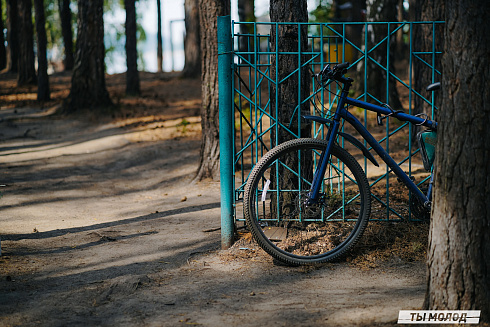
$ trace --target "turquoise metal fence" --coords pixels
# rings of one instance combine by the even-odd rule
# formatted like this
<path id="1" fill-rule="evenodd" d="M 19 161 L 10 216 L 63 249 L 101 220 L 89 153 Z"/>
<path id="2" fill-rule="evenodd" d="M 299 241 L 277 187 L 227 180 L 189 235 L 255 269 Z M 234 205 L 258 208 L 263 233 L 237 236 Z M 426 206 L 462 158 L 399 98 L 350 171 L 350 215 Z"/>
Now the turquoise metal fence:
<path id="1" fill-rule="evenodd" d="M 354 78 L 357 91 L 350 96 L 375 103 L 385 103 L 412 114 L 417 110 L 415 103 L 426 103 L 431 109 L 428 114 L 434 116 L 434 96 L 423 91 L 425 87 L 416 83 L 416 74 L 429 76 L 425 83 L 440 81 L 440 72 L 437 68 L 440 60 L 441 49 L 437 49 L 437 41 L 436 27 L 444 22 L 331 23 L 240 23 L 221 20 L 220 27 L 234 31 L 244 24 L 250 32 L 243 34 L 232 32 L 230 36 L 218 42 L 229 42 L 229 51 L 222 51 L 221 56 L 229 56 L 230 65 L 224 68 L 230 82 L 220 81 L 220 97 L 225 95 L 231 97 L 220 110 L 234 110 L 228 114 L 233 118 L 232 126 L 223 123 L 224 132 L 233 134 L 232 139 L 225 140 L 220 147 L 230 147 L 233 154 L 233 164 L 228 163 L 226 169 L 231 169 L 229 187 L 222 188 L 222 197 L 231 191 L 234 196 L 232 203 L 221 204 L 229 210 L 233 209 L 232 220 L 241 221 L 241 202 L 248 174 L 259 159 L 278 142 L 278 134 L 284 132 L 292 137 L 301 137 L 301 116 L 306 108 L 311 114 L 328 117 L 335 106 L 339 87 L 333 84 L 325 91 L 320 90 L 311 76 L 311 72 L 317 72 L 327 63 L 333 64 L 350 61 L 349 76 Z M 382 126 L 376 125 L 376 117 L 367 112 L 354 109 L 355 113 L 406 171 L 417 179 L 422 188 L 429 173 L 423 171 L 419 156 L 415 156 L 419 148 L 413 144 L 415 128 L 408 123 L 403 123 L 387 118 Z M 387 165 L 381 169 L 375 167 L 361 155 L 358 149 L 345 143 L 345 147 L 361 161 L 370 181 L 374 201 L 372 218 L 378 220 L 411 219 L 408 190 L 403 189 L 399 192 Z M 296 83 L 295 100 L 289 104 L 281 104 L 277 90 L 292 80 Z M 295 49 L 282 50 L 277 46 L 281 29 L 297 42 Z M 277 63 L 279 57 L 290 57 L 291 66 L 287 73 L 281 72 Z M 324 137 L 324 126 L 315 124 L 308 133 L 317 138 Z M 414 33 L 424 28 L 425 40 L 419 48 L 414 43 Z M 302 81 L 309 80 L 309 89 L 306 96 L 301 89 Z M 279 119 L 280 112 L 286 110 L 290 112 L 289 120 Z M 378 76 L 378 82 L 372 82 L 372 76 Z M 351 134 L 348 126 L 343 126 Z"/>

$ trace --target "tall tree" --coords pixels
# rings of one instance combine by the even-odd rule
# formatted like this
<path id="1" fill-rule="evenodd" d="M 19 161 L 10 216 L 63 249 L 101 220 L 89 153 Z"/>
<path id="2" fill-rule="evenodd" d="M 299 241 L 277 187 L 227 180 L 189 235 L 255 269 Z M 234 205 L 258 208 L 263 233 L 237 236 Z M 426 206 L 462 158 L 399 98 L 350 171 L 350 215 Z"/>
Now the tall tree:
<path id="1" fill-rule="evenodd" d="M 402 107 L 394 78 L 388 75 L 386 71 L 380 68 L 375 62 L 383 67 L 388 69 L 391 73 L 395 73 L 395 65 L 396 35 L 392 35 L 376 47 L 376 45 L 388 36 L 395 29 L 393 24 L 389 31 L 386 25 L 379 25 L 373 24 L 368 26 L 367 40 L 369 55 L 372 58 L 367 60 L 367 83 L 366 90 L 375 98 L 382 102 L 388 102 L 396 111 Z M 366 0 L 366 20 L 369 22 L 388 22 L 397 21 L 399 0 Z M 389 95 L 386 94 L 387 78 L 389 78 Z M 390 44 L 388 57 L 387 53 L 387 47 L 388 39 Z M 362 85 L 362 80 L 356 84 Z"/>
<path id="2" fill-rule="evenodd" d="M 17 0 L 6 0 L 7 22 L 7 69 L 9 72 L 18 73 L 19 53 L 19 22 Z"/>
<path id="3" fill-rule="evenodd" d="M 240 22 L 256 22 L 255 13 L 255 0 L 238 0 L 238 14 Z M 240 24 L 239 26 L 241 36 L 238 41 L 239 45 L 239 50 L 244 52 L 249 51 L 253 51 L 254 45 L 254 38 L 246 36 L 254 33 L 254 26 L 251 24 Z M 254 59 L 252 54 L 246 58 L 249 62 Z"/>
<path id="4" fill-rule="evenodd" d="M 239 20 L 242 22 L 255 22 L 255 11 L 254 13 L 255 5 L 255 0 L 238 0 L 238 12 Z M 250 29 L 246 29 L 247 32 L 250 32 Z M 246 25 L 241 25 L 244 26 L 248 26 Z"/>
<path id="5" fill-rule="evenodd" d="M 486 20 L 490 11 L 490 2 L 486 0 L 455 0 L 445 7 L 445 22 L 444 52 L 442 60 L 442 109 L 439 113 L 438 139 L 436 159 L 434 204 L 430 231 L 428 258 L 428 286 L 425 305 L 428 309 L 481 310 L 481 322 L 490 322 L 490 262 L 488 258 L 490 251 L 490 203 L 488 199 L 490 185 L 490 91 L 484 82 L 490 78 L 490 34 L 481 26 L 486 26 Z"/>
<path id="6" fill-rule="evenodd" d="M 334 17 L 334 21 L 345 22 L 362 22 L 365 20 L 366 0 L 336 0 L 333 1 Z M 362 33 L 363 25 L 353 24 L 349 24 L 345 26 L 345 34 L 348 40 L 360 47 L 363 39 Z M 338 32 L 342 33 L 341 28 Z"/>
<path id="7" fill-rule="evenodd" d="M 435 46 L 436 51 L 442 51 L 443 46 L 444 24 L 439 24 L 434 26 L 435 30 L 433 34 L 433 24 L 414 24 L 412 34 L 413 34 L 412 43 L 413 50 L 421 53 L 425 52 L 432 53 L 433 41 Z M 443 21 L 445 1 L 435 0 L 411 0 L 409 9 L 410 11 L 411 20 L 416 22 L 427 21 Z M 424 95 L 424 90 L 432 81 L 432 72 L 427 65 L 419 60 L 414 59 L 413 68 L 413 87 L 415 91 Z M 432 107 L 419 97 L 414 97 L 414 114 L 422 113 L 431 114 Z M 430 64 L 432 64 L 432 59 L 429 54 L 424 57 L 420 53 L 420 57 Z M 441 57 L 435 58 L 436 69 L 441 70 Z M 437 102 L 440 98 L 438 92 L 434 92 Z"/>
<path id="8" fill-rule="evenodd" d="M 45 25 L 45 17 L 44 0 L 34 0 L 37 40 L 38 73 L 38 88 L 37 99 L 40 101 L 45 101 L 50 99 L 50 93 L 48 71 L 47 73 L 48 66 L 46 50 L 47 45 L 47 41 Z"/>
<path id="9" fill-rule="evenodd" d="M 63 62 L 65 71 L 72 70 L 74 65 L 73 44 L 72 21 L 72 13 L 70 7 L 70 0 L 58 0 L 58 4 L 60 16 L 62 32 L 62 36 L 64 45 L 64 57 Z"/>
<path id="10" fill-rule="evenodd" d="M 161 4 L 161 0 L 157 0 L 157 53 L 157 70 L 160 74 L 163 70 L 163 54 L 162 35 L 162 19 Z"/>
<path id="11" fill-rule="evenodd" d="M 137 47 L 136 28 L 137 30 L 136 21 L 136 17 L 135 0 L 125 0 L 126 18 L 125 29 L 126 37 L 126 41 L 125 45 L 127 61 L 126 88 L 126 95 L 136 95 L 140 94 L 140 83 L 138 70 L 137 65 Z"/>
<path id="12" fill-rule="evenodd" d="M 200 76 L 201 72 L 200 32 L 199 11 L 199 5 L 198 0 L 185 0 L 185 26 L 186 32 L 184 41 L 185 63 L 183 70 L 183 76 L 191 78 Z"/>
<path id="13" fill-rule="evenodd" d="M 77 36 L 75 65 L 73 70 L 71 91 L 69 96 L 65 102 L 65 110 L 68 112 L 75 112 L 85 108 L 105 108 L 113 106 L 106 88 L 105 79 L 105 71 L 104 58 L 105 54 L 104 43 L 103 0 L 78 0 L 78 31 Z"/>
<path id="14" fill-rule="evenodd" d="M 2 1 L 0 1 L 0 70 L 2 70 L 6 67 L 7 63 L 7 56 L 5 44 L 4 29 L 3 17 L 2 12 L 3 14 L 2 5 Z"/>
<path id="15" fill-rule="evenodd" d="M 413 61 L 412 66 L 413 75 L 412 82 L 412 89 L 425 97 L 428 95 L 425 89 L 432 81 L 432 70 L 421 59 L 432 65 L 434 60 L 435 68 L 440 71 L 442 62 L 440 55 L 432 58 L 433 44 L 436 51 L 442 51 L 443 47 L 444 33 L 444 24 L 438 24 L 434 26 L 431 24 L 412 24 L 412 48 L 414 52 L 423 53 L 427 54 L 420 54 L 416 57 L 412 57 Z M 444 16 L 444 9 L 445 1 L 435 0 L 410 0 L 409 9 L 410 17 L 411 21 L 417 22 L 428 21 L 442 21 Z M 414 96 L 412 114 L 419 114 L 423 113 L 434 119 L 438 117 L 431 117 L 432 113 L 432 106 L 418 96 Z M 421 127 L 412 124 L 412 144 L 417 144 L 416 139 L 417 134 Z M 440 92 L 433 92 L 434 104 L 440 108 Z M 436 116 L 437 110 L 434 114 Z"/>
<path id="16" fill-rule="evenodd" d="M 36 75 L 34 61 L 34 45 L 33 36 L 32 13 L 32 4 L 31 0 L 18 0 L 19 28 L 19 61 L 17 85 L 36 84 L 37 80 Z"/>
<path id="17" fill-rule="evenodd" d="M 272 78 L 282 82 L 278 85 L 273 86 L 271 97 L 271 108 L 278 108 L 278 115 L 277 120 L 284 126 L 298 126 L 298 119 L 297 107 L 300 106 L 300 110 L 302 114 L 310 114 L 310 108 L 308 103 L 300 105 L 299 101 L 305 99 L 309 96 L 310 88 L 310 74 L 307 67 L 298 70 L 298 55 L 290 54 L 282 54 L 277 57 L 272 55 L 271 70 L 271 74 Z M 298 25 L 294 24 L 287 24 L 283 25 L 278 25 L 277 30 L 275 24 L 271 28 L 271 51 L 275 53 L 276 49 L 280 52 L 297 52 L 299 39 L 301 37 L 301 47 L 302 51 L 306 51 L 308 46 L 307 31 L 306 26 L 302 26 L 298 31 Z M 270 16 L 271 22 L 308 22 L 307 0 L 270 0 Z M 274 146 L 294 137 L 283 128 L 279 128 L 276 145 L 273 139 Z M 301 132 L 301 137 L 308 137 L 310 134 L 310 127 L 304 123 Z M 298 99 L 298 87 L 301 92 L 300 99 Z M 306 58 L 302 58 L 301 63 L 306 62 Z M 277 38 L 278 43 L 274 42 Z M 274 133 L 273 138 L 276 138 Z"/>
<path id="18" fill-rule="evenodd" d="M 283 125 L 291 129 L 302 137 L 311 137 L 311 125 L 305 122 L 299 123 L 300 115 L 306 115 L 310 114 L 309 102 L 301 104 L 302 101 L 308 98 L 310 91 L 310 80 L 311 74 L 307 67 L 300 67 L 309 59 L 303 54 L 290 54 L 297 52 L 299 46 L 302 52 L 306 52 L 308 46 L 307 27 L 294 24 L 280 24 L 271 26 L 271 52 L 279 52 L 279 55 L 271 55 L 271 78 L 279 83 L 271 88 L 270 102 L 271 112 L 279 129 L 272 129 L 271 139 L 273 147 L 295 137 Z M 269 9 L 271 22 L 285 23 L 302 22 L 308 22 L 307 0 L 271 0 Z M 271 177 L 274 189 L 299 189 L 298 178 L 293 178 L 290 170 L 279 167 L 270 173 L 280 175 L 279 185 L 275 185 L 276 177 Z M 286 192 L 278 197 L 272 197 L 271 211 L 276 211 L 278 201 L 281 207 L 280 211 L 287 210 L 284 206 L 290 205 L 292 199 L 288 198 L 291 194 Z M 289 167 L 297 167 L 300 159 L 302 170 L 313 172 L 312 160 L 305 155 L 300 158 L 290 158 Z M 299 124 L 300 131 L 296 130 Z"/>
<path id="19" fill-rule="evenodd" d="M 366 0 L 335 0 L 333 3 L 335 17 L 334 18 L 335 22 L 365 22 Z M 364 33 L 363 34 L 364 25 L 360 24 L 346 24 L 344 33 L 343 26 L 339 25 L 336 27 L 339 34 L 345 33 L 345 38 L 361 49 L 363 47 Z M 354 78 L 355 81 L 354 88 L 360 88 L 364 79 L 364 71 L 360 69 L 356 71 L 353 69 L 348 72 L 350 77 Z M 353 50 L 351 59 L 354 63 L 359 57 L 360 53 Z M 345 53 L 348 53 L 348 48 L 350 45 L 346 43 Z"/>
<path id="20" fill-rule="evenodd" d="M 202 67 L 201 82 L 202 80 L 202 96 L 201 119 L 202 132 L 200 158 L 200 162 L 197 174 L 195 180 L 201 180 L 206 178 L 219 179 L 219 132 L 218 119 L 219 115 L 218 86 L 218 72 L 216 68 L 218 64 L 217 43 L 217 17 L 230 14 L 230 0 L 199 0 L 199 19 L 201 27 L 201 45 Z"/>

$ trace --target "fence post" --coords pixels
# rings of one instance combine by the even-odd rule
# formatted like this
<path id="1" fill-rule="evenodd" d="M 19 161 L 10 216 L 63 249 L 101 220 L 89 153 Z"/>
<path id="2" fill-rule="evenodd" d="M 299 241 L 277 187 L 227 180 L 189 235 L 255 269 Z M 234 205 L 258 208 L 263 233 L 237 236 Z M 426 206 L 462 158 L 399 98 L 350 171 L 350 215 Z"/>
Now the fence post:
<path id="1" fill-rule="evenodd" d="M 218 33 L 218 68 L 219 90 L 219 131 L 220 153 L 220 170 L 221 204 L 221 243 L 222 249 L 227 249 L 233 244 L 234 228 L 233 197 L 234 193 L 233 178 L 233 114 L 231 80 L 232 76 L 231 65 L 232 52 L 231 43 L 231 16 L 220 16 L 217 21 Z"/>

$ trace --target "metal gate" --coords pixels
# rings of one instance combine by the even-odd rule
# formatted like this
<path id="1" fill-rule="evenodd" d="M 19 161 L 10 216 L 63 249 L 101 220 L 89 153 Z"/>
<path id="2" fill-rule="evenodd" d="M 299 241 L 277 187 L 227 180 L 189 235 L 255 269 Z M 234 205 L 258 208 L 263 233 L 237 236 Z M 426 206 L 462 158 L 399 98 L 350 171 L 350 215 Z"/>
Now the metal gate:
<path id="1" fill-rule="evenodd" d="M 218 18 L 219 65 L 221 182 L 222 210 L 222 237 L 227 239 L 233 230 L 234 222 L 243 220 L 241 203 L 248 175 L 255 164 L 275 143 L 279 130 L 285 131 L 293 137 L 301 137 L 301 109 L 306 105 L 311 114 L 328 117 L 336 105 L 338 86 L 333 83 L 327 92 L 321 92 L 311 76 L 311 72 L 317 72 L 326 64 L 335 64 L 347 61 L 351 63 L 349 74 L 359 86 L 352 97 L 375 103 L 387 103 L 391 105 L 393 89 L 397 91 L 402 107 L 405 112 L 413 114 L 417 104 L 426 103 L 433 118 L 435 113 L 434 95 L 424 91 L 425 87 L 415 84 L 416 74 L 428 75 L 428 82 L 440 81 L 441 74 L 438 68 L 441 52 L 438 46 L 436 31 L 441 22 L 332 23 L 281 23 L 259 22 L 253 23 L 231 22 L 229 15 Z M 352 109 L 355 114 L 402 167 L 412 176 L 416 176 L 419 185 L 424 185 L 429 174 L 423 170 L 417 146 L 413 144 L 415 127 L 410 124 L 387 118 L 382 126 L 376 125 L 376 117 L 363 110 Z M 405 187 L 398 193 L 397 182 L 386 165 L 381 168 L 375 167 L 346 143 L 346 149 L 358 158 L 368 176 L 372 191 L 373 202 L 372 219 L 381 220 L 411 219 L 411 213 L 408 203 L 411 196 Z M 275 89 L 293 79 L 297 82 L 297 100 L 287 109 L 293 113 L 289 122 L 277 119 L 280 109 Z M 278 45 L 280 29 L 287 29 L 299 46 L 293 51 L 280 51 Z M 289 56 L 293 64 L 289 73 L 285 77 L 276 67 L 279 56 Z M 313 124 L 311 135 L 318 138 L 325 136 L 324 125 Z M 414 40 L 415 34 L 423 29 L 425 34 L 422 48 L 417 49 Z M 310 79 L 308 96 L 301 95 L 301 79 Z M 384 76 L 383 84 L 370 84 L 370 77 L 376 74 Z M 396 55 L 403 58 L 394 61 L 394 40 L 397 45 Z M 239 27 L 246 27 L 247 33 L 238 33 Z M 383 98 L 379 98 L 379 89 L 385 89 Z"/>

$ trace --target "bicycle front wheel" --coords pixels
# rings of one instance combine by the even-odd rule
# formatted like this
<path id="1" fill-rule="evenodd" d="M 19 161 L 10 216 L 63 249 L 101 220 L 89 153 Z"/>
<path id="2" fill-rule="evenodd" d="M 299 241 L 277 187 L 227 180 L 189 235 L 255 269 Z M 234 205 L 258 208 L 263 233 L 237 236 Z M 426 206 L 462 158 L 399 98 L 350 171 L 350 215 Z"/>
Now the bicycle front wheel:
<path id="1" fill-rule="evenodd" d="M 256 164 L 249 177 L 244 194 L 244 216 L 255 239 L 264 250 L 276 259 L 288 265 L 303 265 L 321 263 L 333 260 L 345 254 L 358 240 L 366 227 L 370 213 L 370 196 L 369 185 L 365 174 L 356 160 L 347 152 L 336 144 L 332 149 L 331 157 L 321 185 L 319 202 L 314 205 L 306 205 L 307 195 L 310 189 L 314 172 L 321 156 L 327 145 L 327 141 L 315 139 L 296 139 L 284 143 L 271 150 Z"/>

